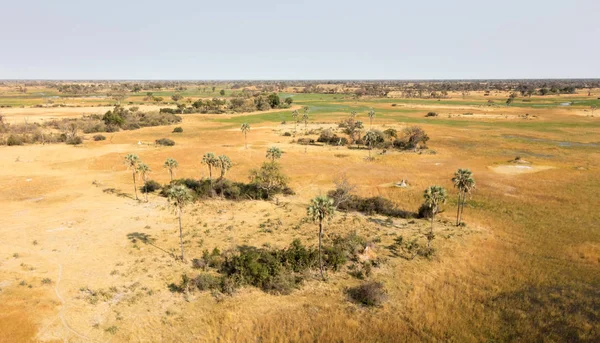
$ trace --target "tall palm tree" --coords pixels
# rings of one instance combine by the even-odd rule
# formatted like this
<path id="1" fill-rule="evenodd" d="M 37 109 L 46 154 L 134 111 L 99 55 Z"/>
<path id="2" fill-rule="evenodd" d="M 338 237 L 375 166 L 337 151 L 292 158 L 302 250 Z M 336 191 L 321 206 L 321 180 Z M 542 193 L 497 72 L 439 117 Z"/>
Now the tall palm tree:
<path id="1" fill-rule="evenodd" d="M 323 221 L 331 219 L 335 213 L 334 200 L 326 196 L 317 196 L 311 200 L 311 202 L 307 209 L 307 216 L 314 222 L 319 222 L 319 247 L 318 245 L 319 258 L 320 272 L 323 279 L 325 279 L 323 271 L 322 256 L 321 250 L 322 250 L 323 222 Z"/>
<path id="2" fill-rule="evenodd" d="M 275 160 L 281 158 L 283 152 L 280 148 L 276 147 L 270 147 L 267 151 L 266 157 L 271 159 L 272 162 L 275 162 Z"/>
<path id="3" fill-rule="evenodd" d="M 209 180 L 213 181 L 212 180 L 212 168 L 218 166 L 218 160 L 216 156 L 211 152 L 207 152 L 209 153 L 205 153 L 201 161 L 201 163 L 207 166 L 209 170 Z"/>
<path id="4" fill-rule="evenodd" d="M 372 129 L 372 123 L 373 119 L 375 116 L 375 112 L 373 108 L 371 108 L 368 114 L 370 122 L 370 129 Z"/>
<path id="5" fill-rule="evenodd" d="M 132 170 L 132 173 L 134 186 L 135 200 L 139 200 L 137 193 L 136 179 L 137 167 L 138 163 L 140 163 L 140 160 L 137 154 L 127 154 L 125 157 L 125 163 L 127 166 L 127 168 Z"/>
<path id="6" fill-rule="evenodd" d="M 473 173 L 468 169 L 458 169 L 455 173 L 452 179 L 453 185 L 457 188 L 459 192 L 458 196 L 457 211 L 457 218 L 456 225 L 459 225 L 461 222 L 467 195 L 471 193 L 475 188 L 475 181 L 473 177 Z"/>
<path id="7" fill-rule="evenodd" d="M 292 113 L 292 117 L 294 121 L 295 125 L 294 130 L 294 134 L 295 134 L 297 130 L 297 126 L 298 122 L 299 114 L 298 110 L 294 110 Z"/>
<path id="8" fill-rule="evenodd" d="M 243 123 L 241 126 L 241 131 L 243 132 L 245 139 L 245 147 L 247 150 L 247 134 L 250 129 L 250 124 L 248 123 Z"/>
<path id="9" fill-rule="evenodd" d="M 174 169 L 176 169 L 178 167 L 178 163 L 175 159 L 171 158 L 167 158 L 167 159 L 163 165 L 164 168 L 168 169 L 170 177 L 170 181 L 174 180 L 173 179 L 173 175 Z"/>
<path id="10" fill-rule="evenodd" d="M 177 185 L 170 188 L 167 192 L 168 199 L 170 200 L 171 205 L 175 207 L 178 215 L 179 225 L 181 256 L 182 261 L 185 261 L 184 247 L 183 245 L 182 222 L 182 214 L 184 207 L 188 204 L 192 202 L 193 198 L 191 191 L 187 187 L 183 185 Z"/>
<path id="11" fill-rule="evenodd" d="M 376 142 L 378 137 L 376 133 L 373 131 L 371 130 L 367 132 L 364 138 L 366 145 L 367 143 L 369 155 L 369 159 L 371 159 L 371 150 L 373 146 Z"/>
<path id="12" fill-rule="evenodd" d="M 433 225 L 435 216 L 439 209 L 440 205 L 445 203 L 447 195 L 446 189 L 440 186 L 435 185 L 429 187 L 425 190 L 424 194 L 425 205 L 431 209 L 431 223 L 430 234 L 433 238 Z M 428 249 L 430 247 L 431 238 L 428 241 Z"/>
<path id="13" fill-rule="evenodd" d="M 146 183 L 148 174 L 151 173 L 151 169 L 147 164 L 143 163 L 139 163 L 137 166 L 137 171 L 138 173 L 141 177 L 142 182 L 144 183 L 144 188 Z M 148 192 L 145 188 L 144 190 L 145 194 L 146 202 L 148 202 Z"/>
<path id="14" fill-rule="evenodd" d="M 229 157 L 225 155 L 221 155 L 219 156 L 218 157 L 218 162 L 217 160 L 218 167 L 220 170 L 220 180 L 223 180 L 228 170 L 232 168 L 232 163 Z"/>
<path id="15" fill-rule="evenodd" d="M 304 110 L 303 114 L 302 119 L 305 125 L 305 134 L 307 134 L 307 125 L 309 118 L 310 107 L 306 106 L 302 109 Z"/>

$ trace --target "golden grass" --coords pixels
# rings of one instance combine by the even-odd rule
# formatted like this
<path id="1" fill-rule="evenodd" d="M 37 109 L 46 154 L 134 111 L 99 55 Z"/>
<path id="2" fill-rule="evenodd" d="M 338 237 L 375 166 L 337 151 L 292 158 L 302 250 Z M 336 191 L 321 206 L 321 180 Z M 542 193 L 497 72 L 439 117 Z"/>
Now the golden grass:
<path id="1" fill-rule="evenodd" d="M 598 126 L 546 130 L 530 126 L 459 126 L 424 123 L 436 155 L 391 152 L 366 163 L 366 151 L 327 147 L 290 145 L 291 137 L 281 137 L 272 130 L 289 129 L 292 125 L 254 125 L 248 136 L 248 150 L 236 125 L 212 121 L 218 116 L 185 115 L 182 134 L 171 134 L 172 127 L 156 127 L 112 134 L 112 141 L 88 142 L 77 148 L 63 145 L 3 147 L 0 160 L 6 167 L 0 171 L 0 213 L 6 224 L 0 230 L 0 276 L 13 282 L 0 293 L 0 331 L 10 333 L 17 341 L 79 339 L 56 319 L 61 306 L 46 307 L 35 302 L 58 302 L 52 288 L 38 285 L 42 276 L 56 280 L 59 263 L 63 269 L 63 280 L 58 288 L 67 303 L 63 313 L 69 325 L 82 335 L 100 341 L 131 341 L 322 342 L 459 341 L 592 341 L 600 336 L 597 323 L 600 252 L 600 221 L 595 200 L 600 188 L 597 176 L 600 155 L 595 149 L 580 147 L 559 147 L 551 143 L 506 139 L 501 135 L 516 134 L 553 140 L 598 141 Z M 263 162 L 266 149 L 275 144 L 285 151 L 281 162 L 297 195 L 279 198 L 281 203 L 204 201 L 188 208 L 184 217 L 188 256 L 197 258 L 204 249 L 226 248 L 241 244 L 286 246 L 294 237 L 315 245 L 315 225 L 300 222 L 308 199 L 333 187 L 333 179 L 342 172 L 358 184 L 357 193 L 364 196 L 380 195 L 391 199 L 404 209 L 414 210 L 420 205 L 424 188 L 437 183 L 449 189 L 451 196 L 436 226 L 436 256 L 431 260 L 407 261 L 389 256 L 387 248 L 395 234 L 418 235 L 429 224 L 419 220 L 413 223 L 397 219 L 398 228 L 383 227 L 362 214 L 340 215 L 326 229 L 327 234 L 356 231 L 371 238 L 380 237 L 377 253 L 389 259 L 372 277 L 384 282 L 390 299 L 381 309 L 365 309 L 348 302 L 343 290 L 360 282 L 344 273 L 333 274 L 327 283 L 312 279 L 290 296 L 273 296 L 249 287 L 219 303 L 207 293 L 197 293 L 187 300 L 167 290 L 167 283 L 178 282 L 182 272 L 193 273 L 189 266 L 174 261 L 166 252 L 179 249 L 175 218 L 163 198 L 151 196 L 148 204 L 102 192 L 110 187 L 132 195 L 131 174 L 121 162 L 125 153 L 137 153 L 153 170 L 151 178 L 165 184 L 169 174 L 160 166 L 168 156 L 179 160 L 178 177 L 199 177 L 208 175 L 199 158 L 206 152 L 228 155 L 234 162 L 229 178 L 246 182 L 248 171 Z M 478 187 L 465 212 L 466 228 L 456 228 L 443 222 L 454 220 L 456 196 L 449 179 L 458 167 L 473 169 Z M 536 166 L 552 166 L 536 173 L 498 174 L 489 167 L 504 165 L 519 154 Z M 566 116 L 563 109 L 537 110 L 545 123 L 591 122 L 595 119 Z M 111 299 L 91 305 L 80 289 L 116 289 Z M 144 232 L 156 238 L 154 246 L 129 242 L 127 233 Z M 175 147 L 137 145 L 162 137 L 175 139 Z M 283 223 L 270 234 L 259 227 L 269 219 Z M 403 127 L 388 114 L 375 125 Z M 405 189 L 384 186 L 406 178 L 410 186 Z M 21 278 L 34 286 L 33 290 L 16 286 Z M 402 115 L 421 119 L 421 110 Z M 20 262 L 36 268 L 25 272 Z M 333 121 L 334 116 L 316 120 Z"/>

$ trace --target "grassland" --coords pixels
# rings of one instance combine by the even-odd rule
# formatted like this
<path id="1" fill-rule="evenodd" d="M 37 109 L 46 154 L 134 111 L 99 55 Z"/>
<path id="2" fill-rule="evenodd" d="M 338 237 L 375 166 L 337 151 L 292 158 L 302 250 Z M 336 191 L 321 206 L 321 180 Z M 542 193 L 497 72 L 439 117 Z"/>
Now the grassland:
<path id="1" fill-rule="evenodd" d="M 488 106 L 489 97 L 479 94 L 442 100 L 358 99 L 343 95 L 293 94 L 294 106 L 310 106 L 310 129 L 329 126 L 355 110 L 366 123 L 368 108 L 376 111 L 374 127 L 399 129 L 414 124 L 422 126 L 431 138 L 429 145 L 436 155 L 393 152 L 365 161 L 366 151 L 332 147 L 300 146 L 280 134 L 293 129 L 290 110 L 228 115 L 185 114 L 181 134 L 172 133 L 173 127 L 156 127 L 113 133 L 112 141 L 87 141 L 80 147 L 61 145 L 1 147 L 0 212 L 4 223 L 0 231 L 0 341 L 189 341 L 262 342 L 305 341 L 344 342 L 451 341 L 460 342 L 503 341 L 592 342 L 600 340 L 600 212 L 596 211 L 600 192 L 600 119 L 585 112 L 600 94 L 597 89 L 591 96 L 532 97 L 529 103 L 516 102 L 510 106 Z M 249 169 L 259 166 L 268 147 L 275 145 L 285 152 L 281 162 L 295 193 L 276 202 L 207 200 L 189 206 L 183 219 L 188 256 L 198 257 L 204 249 L 225 248 L 241 245 L 286 247 L 295 237 L 312 246 L 317 240 L 316 225 L 302 221 L 309 199 L 333 188 L 333 179 L 343 172 L 358 185 L 356 193 L 363 196 L 381 195 L 392 200 L 402 209 L 417 210 L 425 188 L 436 183 L 449 189 L 451 195 L 437 223 L 434 258 L 409 261 L 393 257 L 387 248 L 395 237 L 421 232 L 428 226 L 427 221 L 396 219 L 391 227 L 380 224 L 387 218 L 354 213 L 338 214 L 326 230 L 327 235 L 356 231 L 376 242 L 375 252 L 387 260 L 370 278 L 385 283 L 389 299 L 382 308 L 368 309 L 349 302 L 343 290 L 363 282 L 345 273 L 333 273 L 327 282 L 312 278 L 290 295 L 270 295 L 250 286 L 217 302 L 207 291 L 187 297 L 169 291 L 167 285 L 180 279 L 182 273 L 194 273 L 190 265 L 175 261 L 168 252 L 178 249 L 177 222 L 165 199 L 153 194 L 147 204 L 132 200 L 131 176 L 122 161 L 126 153 L 136 153 L 154 170 L 150 178 L 166 184 L 169 175 L 160 167 L 168 156 L 180 161 L 177 177 L 199 177 L 208 175 L 200 160 L 205 151 L 228 155 L 234 163 L 229 178 L 246 182 Z M 453 227 L 456 198 L 450 179 L 457 168 L 471 168 L 478 186 L 465 211 L 466 227 Z M 524 173 L 500 173 L 491 167 L 505 165 L 517 155 L 546 170 Z M 18 107 L 44 103 L 42 98 L 21 98 L 4 92 L 0 100 Z M 7 116 L 17 109 L 31 111 L 21 115 L 42 119 L 50 108 L 0 109 Z M 154 245 L 132 242 L 126 235 L 140 231 L 156 239 Z M 174 140 L 175 147 L 155 147 L 143 144 L 165 136 Z M 239 125 L 245 121 L 252 125 L 246 150 Z M 68 99 L 67 104 L 83 103 L 82 112 L 100 100 Z M 407 178 L 411 187 L 402 189 L 384 185 Z M 263 229 L 269 219 L 283 223 L 269 232 Z M 143 91 L 126 100 L 142 104 Z M 183 96 L 196 97 L 213 96 L 195 91 Z M 571 106 L 560 106 L 566 97 L 576 102 Z M 424 118 L 428 111 L 438 111 L 439 117 Z M 115 188 L 123 197 L 106 191 Z M 504 95 L 491 95 L 500 102 Z"/>

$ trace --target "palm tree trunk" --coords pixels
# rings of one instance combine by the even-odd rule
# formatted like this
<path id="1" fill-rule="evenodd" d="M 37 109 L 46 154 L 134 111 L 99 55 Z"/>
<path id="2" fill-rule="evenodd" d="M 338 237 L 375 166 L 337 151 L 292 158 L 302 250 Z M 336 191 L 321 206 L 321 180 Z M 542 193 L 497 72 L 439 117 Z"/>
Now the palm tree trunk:
<path id="1" fill-rule="evenodd" d="M 457 214 L 456 225 L 458 226 L 460 224 L 460 220 L 461 202 L 461 198 L 462 192 L 459 192 L 458 196 L 457 209 Z"/>
<path id="2" fill-rule="evenodd" d="M 182 261 L 185 261 L 184 252 L 183 240 L 182 235 L 182 228 L 181 211 L 182 213 L 181 207 L 178 207 L 179 228 L 180 235 L 180 239 L 181 255 Z"/>
<path id="3" fill-rule="evenodd" d="M 431 222 L 430 233 L 433 234 L 433 226 L 435 215 L 435 209 L 432 209 L 432 215 Z M 428 239 L 428 250 L 430 247 L 431 240 L 429 239 Z"/>
<path id="4" fill-rule="evenodd" d="M 244 133 L 245 137 L 245 147 L 247 150 L 247 135 L 248 134 Z"/>
<path id="5" fill-rule="evenodd" d="M 134 187 L 135 199 L 138 200 L 139 200 L 137 194 L 137 188 L 136 183 L 135 172 L 133 172 L 133 179 Z"/>
<path id="6" fill-rule="evenodd" d="M 464 210 L 464 206 L 466 202 L 466 191 L 463 195 L 461 210 L 460 217 L 461 223 L 462 221 L 462 217 Z"/>
<path id="7" fill-rule="evenodd" d="M 173 179 L 173 173 L 172 169 L 169 169 L 170 177 L 170 181 L 174 180 Z"/>
<path id="8" fill-rule="evenodd" d="M 320 220 L 319 223 L 319 261 L 321 277 L 322 277 L 324 281 L 325 279 L 323 271 L 322 254 L 321 252 L 322 248 L 322 220 Z"/>

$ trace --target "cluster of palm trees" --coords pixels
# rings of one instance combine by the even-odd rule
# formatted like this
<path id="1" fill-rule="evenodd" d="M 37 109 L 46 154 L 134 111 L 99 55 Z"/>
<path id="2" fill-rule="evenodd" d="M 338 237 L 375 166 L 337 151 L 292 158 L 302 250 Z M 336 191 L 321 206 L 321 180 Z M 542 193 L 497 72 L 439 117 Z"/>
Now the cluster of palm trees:
<path id="1" fill-rule="evenodd" d="M 321 253 L 323 230 L 323 224 L 328 221 L 334 216 L 336 209 L 334 205 L 334 200 L 326 196 L 317 196 L 311 200 L 310 204 L 307 208 L 307 217 L 318 224 L 319 228 L 318 236 L 319 242 L 318 252 L 319 250 L 319 262 L 321 277 L 324 279 L 323 267 Z M 426 237 L 428 242 L 426 248 L 431 249 L 431 242 L 434 238 L 433 227 L 435 216 L 440 210 L 441 205 L 445 204 L 447 199 L 447 190 L 443 187 L 438 185 L 434 185 L 427 188 L 423 193 L 424 203 L 430 210 L 431 214 L 430 218 L 431 222 L 430 230 Z M 475 188 L 475 182 L 472 172 L 468 169 L 458 169 L 452 179 L 453 184 L 459 190 L 458 202 L 457 227 L 461 222 L 466 198 Z"/>
<path id="2" fill-rule="evenodd" d="M 137 193 L 137 176 L 145 185 L 148 180 L 148 176 L 153 170 L 145 163 L 143 163 L 137 154 L 127 154 L 124 161 L 128 169 L 130 169 L 132 172 L 135 200 L 140 200 Z M 171 182 L 173 178 L 173 174 L 175 170 L 178 166 L 178 162 L 172 158 L 167 158 L 163 165 L 164 168 L 168 170 L 170 176 Z M 145 195 L 145 201 L 148 202 L 148 193 L 146 190 Z"/>
<path id="3" fill-rule="evenodd" d="M 201 161 L 202 164 L 207 166 L 209 173 L 209 179 L 212 184 L 212 178 L 213 180 L 212 174 L 213 168 L 220 170 L 219 182 L 223 180 L 226 174 L 233 166 L 232 162 L 229 157 L 225 155 L 215 156 L 215 153 L 209 152 L 204 154 Z"/>

